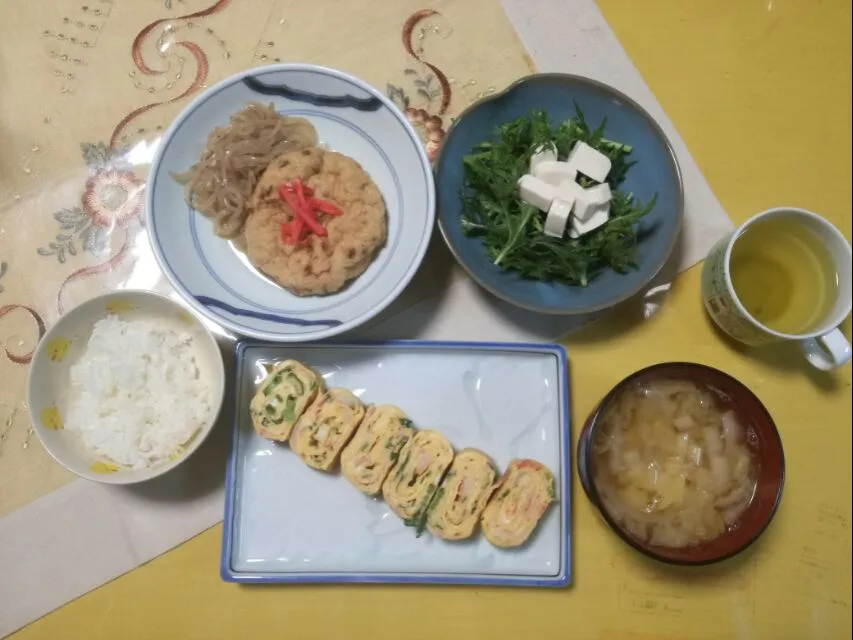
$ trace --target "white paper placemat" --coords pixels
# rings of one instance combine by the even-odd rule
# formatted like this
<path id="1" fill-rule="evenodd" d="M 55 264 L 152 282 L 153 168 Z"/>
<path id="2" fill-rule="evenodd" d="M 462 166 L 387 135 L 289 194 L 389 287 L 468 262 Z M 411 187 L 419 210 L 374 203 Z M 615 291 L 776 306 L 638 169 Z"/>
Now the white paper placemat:
<path id="1" fill-rule="evenodd" d="M 224 471 L 229 425 L 222 419 L 207 443 L 187 463 L 168 475 L 138 487 L 111 487 L 78 480 L 0 519 L 0 637 L 163 553 L 222 520 Z M 680 250 L 658 282 L 664 285 L 672 276 L 701 260 L 712 245 L 733 227 L 673 126 L 610 29 L 593 0 L 501 0 L 515 28 L 540 72 L 557 71 L 586 75 L 612 85 L 641 103 L 665 130 L 677 154 L 683 174 L 686 201 L 684 230 Z M 510 307 L 486 294 L 457 270 L 446 250 L 435 242 L 432 253 L 410 290 L 379 321 L 359 333 L 357 337 L 371 337 L 507 341 L 554 341 L 590 319 L 541 316 Z M 216 570 L 216 558 L 211 558 L 211 572 Z M 231 344 L 222 344 L 229 357 Z"/>

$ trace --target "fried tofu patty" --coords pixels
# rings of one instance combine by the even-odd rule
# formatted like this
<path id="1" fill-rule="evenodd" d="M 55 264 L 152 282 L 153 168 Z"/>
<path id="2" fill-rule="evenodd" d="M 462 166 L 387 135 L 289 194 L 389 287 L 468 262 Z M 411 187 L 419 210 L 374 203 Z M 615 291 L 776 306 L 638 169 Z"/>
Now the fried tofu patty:
<path id="1" fill-rule="evenodd" d="M 253 196 L 253 210 L 245 225 L 246 253 L 252 264 L 289 291 L 300 296 L 324 295 L 337 292 L 365 271 L 387 239 L 387 213 L 380 191 L 368 175 L 356 161 L 342 154 L 317 148 L 310 148 L 285 154 L 273 161 L 260 179 Z M 319 214 L 318 219 L 328 232 L 326 238 L 310 234 L 306 240 L 296 245 L 289 245 L 281 240 L 280 225 L 292 221 L 296 214 L 278 197 L 277 186 L 297 178 L 314 190 L 314 197 L 332 202 L 344 212 L 341 216 Z"/>

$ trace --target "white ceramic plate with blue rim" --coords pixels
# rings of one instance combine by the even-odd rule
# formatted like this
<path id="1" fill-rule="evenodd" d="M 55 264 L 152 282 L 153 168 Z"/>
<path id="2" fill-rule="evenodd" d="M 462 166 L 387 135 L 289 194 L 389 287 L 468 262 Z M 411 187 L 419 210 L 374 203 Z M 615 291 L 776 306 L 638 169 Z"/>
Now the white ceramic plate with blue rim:
<path id="1" fill-rule="evenodd" d="M 386 308 L 408 284 L 424 257 L 434 224 L 435 200 L 432 172 L 420 140 L 404 116 L 384 95 L 365 83 L 345 73 L 313 65 L 285 64 L 257 68 L 237 74 L 206 90 L 184 110 L 166 132 L 152 164 L 148 182 L 146 219 L 154 254 L 171 283 L 197 312 L 238 334 L 278 342 L 299 342 L 323 339 L 356 328 Z M 170 173 L 186 171 L 196 160 L 213 128 L 228 124 L 229 117 L 254 100 L 272 104 L 283 115 L 305 117 L 315 126 L 321 143 L 358 161 L 377 185 L 385 200 L 388 218 L 388 241 L 367 270 L 346 288 L 329 296 L 305 297 L 294 296 L 259 273 L 231 243 L 215 235 L 211 222 L 186 204 L 182 186 L 173 180 Z"/>
<path id="2" fill-rule="evenodd" d="M 399 341 L 372 343 L 327 343 L 293 346 L 246 341 L 238 343 L 234 429 L 227 471 L 221 574 L 226 581 L 251 583 L 332 582 L 442 583 L 526 586 L 565 586 L 571 581 L 570 434 L 566 353 L 560 345 Z M 514 549 L 496 549 L 478 532 L 469 540 L 449 542 L 425 534 L 418 538 L 381 499 L 365 496 L 338 473 L 323 473 L 307 467 L 285 444 L 273 443 L 254 433 L 247 405 L 266 375 L 266 365 L 288 358 L 298 359 L 320 373 L 328 386 L 350 388 L 365 403 L 392 403 L 402 408 L 419 428 L 432 427 L 446 436 L 457 451 L 466 447 L 478 448 L 490 455 L 502 472 L 512 458 L 534 458 L 548 467 L 556 478 L 557 498 L 525 545 Z"/>

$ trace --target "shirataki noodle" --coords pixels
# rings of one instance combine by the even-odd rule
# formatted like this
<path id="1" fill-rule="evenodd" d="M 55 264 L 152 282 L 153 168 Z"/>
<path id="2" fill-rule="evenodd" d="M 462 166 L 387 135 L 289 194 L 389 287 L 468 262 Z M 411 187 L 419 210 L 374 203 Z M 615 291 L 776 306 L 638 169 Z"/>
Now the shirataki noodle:
<path id="1" fill-rule="evenodd" d="M 239 238 L 250 209 L 252 195 L 259 178 L 273 160 L 282 154 L 318 145 L 318 136 L 312 125 L 306 119 L 282 116 L 270 105 L 251 103 L 230 117 L 229 125 L 213 129 L 196 163 L 186 172 L 172 175 L 174 179 L 185 186 L 185 198 L 193 208 L 214 221 L 216 235 L 225 238 Z"/>

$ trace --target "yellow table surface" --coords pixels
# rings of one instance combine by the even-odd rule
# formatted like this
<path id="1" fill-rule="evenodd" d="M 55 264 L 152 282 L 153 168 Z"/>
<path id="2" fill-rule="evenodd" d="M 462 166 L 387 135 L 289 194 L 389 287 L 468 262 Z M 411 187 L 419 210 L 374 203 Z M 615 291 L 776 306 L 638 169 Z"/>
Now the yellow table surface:
<path id="1" fill-rule="evenodd" d="M 566 340 L 571 358 L 574 432 L 596 401 L 623 376 L 654 361 L 690 359 L 724 369 L 749 385 L 773 413 L 783 438 L 787 460 L 787 485 L 779 514 L 759 543 L 740 557 L 715 567 L 680 571 L 650 563 L 628 549 L 600 521 L 574 479 L 574 585 L 568 589 L 482 589 L 466 587 L 339 586 L 243 587 L 221 583 L 217 572 L 222 527 L 215 527 L 158 559 L 68 605 L 14 635 L 15 640 L 54 639 L 374 638 L 511 637 L 581 638 L 617 640 L 759 638 L 851 638 L 851 367 L 829 375 L 812 372 L 792 345 L 757 354 L 736 348 L 720 340 L 703 312 L 699 297 L 699 268 L 681 275 L 662 311 L 647 323 L 632 317 L 611 318 Z M 601 0 L 605 15 L 688 145 L 715 192 L 736 223 L 771 205 L 797 205 L 825 214 L 851 239 L 851 3 L 845 0 Z"/>

